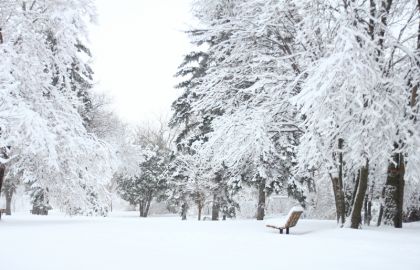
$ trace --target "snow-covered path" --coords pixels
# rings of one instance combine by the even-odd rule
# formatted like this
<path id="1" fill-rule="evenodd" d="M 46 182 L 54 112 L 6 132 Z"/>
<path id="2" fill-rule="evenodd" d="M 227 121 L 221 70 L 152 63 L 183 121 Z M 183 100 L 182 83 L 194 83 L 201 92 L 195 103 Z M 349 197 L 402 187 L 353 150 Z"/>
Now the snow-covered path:
<path id="1" fill-rule="evenodd" d="M 155 217 L 143 219 L 134 217 L 134 213 L 124 213 L 110 218 L 68 217 L 56 216 L 40 217 L 18 214 L 11 217 L 5 217 L 0 223 L 0 268 L 10 270 L 70 270 L 99 269 L 103 270 L 120 269 L 251 269 L 297 269 L 343 270 L 348 269 L 391 269 L 420 270 L 420 223 L 406 224 L 403 230 L 388 228 L 370 228 L 362 230 L 338 229 L 333 221 L 301 220 L 289 235 L 281 235 L 277 232 L 264 227 L 264 223 L 252 220 L 237 220 L 222 222 L 200 221 L 180 221 L 178 217 Z"/>

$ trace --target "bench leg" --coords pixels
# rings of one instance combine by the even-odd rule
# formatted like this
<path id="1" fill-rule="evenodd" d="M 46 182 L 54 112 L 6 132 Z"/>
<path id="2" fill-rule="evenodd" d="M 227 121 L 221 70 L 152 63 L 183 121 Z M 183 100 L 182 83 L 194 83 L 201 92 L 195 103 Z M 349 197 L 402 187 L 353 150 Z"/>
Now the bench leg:
<path id="1" fill-rule="evenodd" d="M 286 234 L 289 234 L 289 228 L 286 228 Z"/>
<path id="2" fill-rule="evenodd" d="M 279 230 L 280 234 L 283 234 L 283 229 L 280 228 Z"/>

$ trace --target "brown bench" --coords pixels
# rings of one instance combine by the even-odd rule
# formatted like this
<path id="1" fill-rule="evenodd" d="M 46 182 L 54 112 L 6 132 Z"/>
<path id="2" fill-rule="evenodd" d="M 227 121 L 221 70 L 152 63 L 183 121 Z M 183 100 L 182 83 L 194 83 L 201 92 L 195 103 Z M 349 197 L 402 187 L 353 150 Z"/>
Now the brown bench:
<path id="1" fill-rule="evenodd" d="M 2 214 L 6 214 L 6 209 L 0 209 L 0 220 L 2 215 Z"/>
<path id="2" fill-rule="evenodd" d="M 280 234 L 284 234 L 283 233 L 284 228 L 286 230 L 286 234 L 289 234 L 289 228 L 296 226 L 297 223 L 299 219 L 303 212 L 303 209 L 299 207 L 293 207 L 289 213 L 287 217 L 286 221 L 284 224 L 276 225 L 267 224 L 266 227 L 274 228 L 279 230 Z"/>

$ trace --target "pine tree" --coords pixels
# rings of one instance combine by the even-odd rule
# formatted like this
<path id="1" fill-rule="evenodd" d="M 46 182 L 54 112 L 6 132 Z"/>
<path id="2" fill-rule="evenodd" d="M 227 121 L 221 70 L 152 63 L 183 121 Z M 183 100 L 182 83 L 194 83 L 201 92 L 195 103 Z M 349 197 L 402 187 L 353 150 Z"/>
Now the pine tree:
<path id="1" fill-rule="evenodd" d="M 154 200 L 165 200 L 168 183 L 166 173 L 168 169 L 170 156 L 170 147 L 172 136 L 167 130 L 164 122 L 161 121 L 159 128 L 143 127 L 137 128 L 134 135 L 134 143 L 140 147 L 141 156 L 134 160 L 137 168 L 133 171 L 125 169 L 121 171 L 117 176 L 117 190 L 123 199 L 127 200 L 131 204 L 139 207 L 140 217 L 147 217 L 153 199 Z"/>
<path id="2" fill-rule="evenodd" d="M 287 99 L 298 89 L 289 88 L 285 81 L 294 81 L 300 66 L 293 57 L 295 47 L 293 28 L 283 28 L 298 22 L 299 18 L 294 11 L 294 7 L 280 6 L 286 10 L 274 9 L 278 2 L 246 1 L 217 1 L 213 3 L 206 1 L 197 1 L 196 15 L 207 28 L 201 32 L 210 41 L 214 36 L 218 42 L 213 42 L 206 52 L 211 63 L 205 74 L 193 88 L 198 101 L 190 105 L 198 120 L 211 119 L 210 130 L 204 143 L 194 145 L 194 150 L 202 160 L 212 160 L 208 167 L 213 168 L 213 175 L 224 163 L 229 173 L 230 181 L 240 187 L 242 183 L 256 187 L 259 191 L 259 206 L 257 218 L 263 219 L 266 195 L 273 191 L 286 190 L 293 162 L 292 150 L 296 145 L 299 129 L 295 120 L 296 112 Z M 286 61 L 279 61 L 284 57 L 289 59 Z"/>

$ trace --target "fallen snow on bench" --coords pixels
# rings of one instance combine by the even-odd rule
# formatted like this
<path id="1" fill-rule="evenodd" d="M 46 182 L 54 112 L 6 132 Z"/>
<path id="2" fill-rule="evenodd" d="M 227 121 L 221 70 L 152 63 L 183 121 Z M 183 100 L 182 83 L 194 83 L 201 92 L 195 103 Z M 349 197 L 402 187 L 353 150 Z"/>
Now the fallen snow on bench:
<path id="1" fill-rule="evenodd" d="M 265 220 L 265 225 L 268 226 L 273 227 L 271 226 L 280 227 L 284 227 L 289 219 L 293 213 L 298 212 L 304 212 L 304 209 L 300 206 L 295 206 L 290 209 L 288 214 L 286 216 L 275 218 L 269 218 Z M 300 219 L 301 218 L 299 218 L 298 223 Z"/>
<path id="2" fill-rule="evenodd" d="M 276 231 L 265 227 L 263 222 L 252 220 L 238 220 L 213 222 L 189 220 L 183 222 L 177 217 L 162 217 L 140 218 L 136 217 L 137 213 L 119 213 L 107 218 L 49 216 L 45 217 L 24 215 L 7 216 L 0 223 L 0 269 L 15 270 L 88 270 L 163 269 L 167 270 L 182 269 L 215 269 L 266 270 L 291 269 L 298 270 L 318 269 L 322 270 L 389 269 L 420 270 L 420 223 L 404 224 L 405 228 L 401 230 L 385 227 L 380 228 L 372 227 L 361 230 L 343 229 L 337 228 L 334 221 L 322 221 L 301 219 L 290 235 L 281 235 Z"/>

